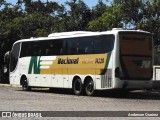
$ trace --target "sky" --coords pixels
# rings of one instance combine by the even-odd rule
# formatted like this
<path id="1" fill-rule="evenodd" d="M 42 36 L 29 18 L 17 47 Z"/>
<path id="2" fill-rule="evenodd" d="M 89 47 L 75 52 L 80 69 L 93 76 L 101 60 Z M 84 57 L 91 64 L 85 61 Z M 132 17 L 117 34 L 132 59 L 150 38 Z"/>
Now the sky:
<path id="1" fill-rule="evenodd" d="M 88 6 L 88 7 L 92 8 L 94 6 L 98 3 L 98 0 L 83 0 L 85 4 L 86 3 Z M 69 0 L 49 0 L 50 1 L 54 1 L 59 3 L 60 4 L 65 4 L 66 1 L 71 1 Z M 14 4 L 16 4 L 18 0 L 6 0 L 6 2 Z M 105 3 L 106 3 L 106 0 L 101 0 Z M 45 1 L 44 2 L 48 0 L 41 0 L 41 1 Z M 36 1 L 38 0 L 33 0 Z"/>

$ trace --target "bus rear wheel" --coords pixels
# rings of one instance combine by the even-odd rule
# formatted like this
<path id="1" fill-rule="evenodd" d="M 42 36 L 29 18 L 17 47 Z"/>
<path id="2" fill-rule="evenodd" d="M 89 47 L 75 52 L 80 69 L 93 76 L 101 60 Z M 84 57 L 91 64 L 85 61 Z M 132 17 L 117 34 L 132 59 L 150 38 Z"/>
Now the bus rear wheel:
<path id="1" fill-rule="evenodd" d="M 28 82 L 26 78 L 22 80 L 22 90 L 26 91 L 30 91 L 32 89 L 30 88 L 32 87 L 28 86 Z"/>
<path id="2" fill-rule="evenodd" d="M 85 89 L 86 95 L 91 96 L 94 94 L 94 84 L 92 79 L 88 79 L 85 83 Z"/>
<path id="3" fill-rule="evenodd" d="M 73 84 L 73 90 L 74 94 L 79 95 L 83 94 L 83 85 L 81 79 L 77 78 L 76 78 Z"/>

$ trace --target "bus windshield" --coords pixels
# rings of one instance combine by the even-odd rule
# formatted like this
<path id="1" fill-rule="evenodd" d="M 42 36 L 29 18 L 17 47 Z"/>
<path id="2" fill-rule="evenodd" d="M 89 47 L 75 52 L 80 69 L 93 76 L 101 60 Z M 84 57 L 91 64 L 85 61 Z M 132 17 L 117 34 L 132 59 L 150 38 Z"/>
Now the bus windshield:
<path id="1" fill-rule="evenodd" d="M 138 79 L 147 80 L 151 79 L 152 75 L 152 41 L 151 34 L 147 33 L 137 32 L 121 32 L 119 33 L 120 41 L 120 61 L 122 70 L 122 74 L 121 79 Z"/>

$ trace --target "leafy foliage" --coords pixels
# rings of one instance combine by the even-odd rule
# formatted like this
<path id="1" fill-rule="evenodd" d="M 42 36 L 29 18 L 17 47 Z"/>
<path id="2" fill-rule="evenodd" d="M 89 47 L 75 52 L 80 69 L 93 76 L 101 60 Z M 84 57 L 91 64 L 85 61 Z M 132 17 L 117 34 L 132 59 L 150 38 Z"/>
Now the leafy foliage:
<path id="1" fill-rule="evenodd" d="M 108 6 L 106 9 L 105 13 L 97 19 L 92 21 L 88 24 L 89 29 L 93 30 L 94 31 L 104 31 L 109 30 L 115 27 L 122 27 L 122 19 L 123 17 L 119 15 L 122 13 L 121 8 L 121 6 L 115 7 L 115 8 L 112 6 Z"/>

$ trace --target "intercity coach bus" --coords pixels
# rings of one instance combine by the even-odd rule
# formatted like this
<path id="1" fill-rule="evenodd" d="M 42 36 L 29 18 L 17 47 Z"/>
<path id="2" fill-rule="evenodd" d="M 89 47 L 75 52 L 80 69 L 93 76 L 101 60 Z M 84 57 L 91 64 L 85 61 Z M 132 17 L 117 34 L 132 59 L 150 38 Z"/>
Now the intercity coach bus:
<path id="1" fill-rule="evenodd" d="M 146 31 L 138 30 L 123 30 L 119 28 L 115 28 L 110 31 L 100 32 L 79 31 L 69 32 L 55 33 L 51 34 L 47 37 L 33 38 L 20 40 L 14 43 L 13 47 L 10 54 L 10 84 L 22 85 L 23 90 L 29 90 L 34 87 L 61 88 L 68 88 L 73 89 L 74 94 L 79 95 L 83 93 L 89 96 L 93 95 L 96 90 L 119 89 L 148 89 L 152 87 L 152 37 L 150 33 Z"/>

